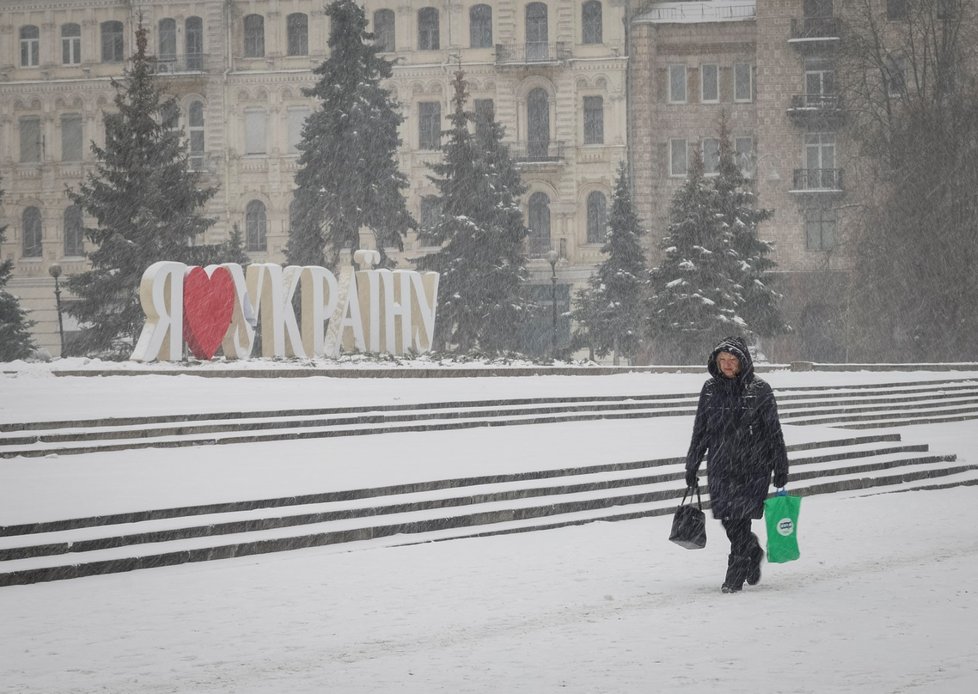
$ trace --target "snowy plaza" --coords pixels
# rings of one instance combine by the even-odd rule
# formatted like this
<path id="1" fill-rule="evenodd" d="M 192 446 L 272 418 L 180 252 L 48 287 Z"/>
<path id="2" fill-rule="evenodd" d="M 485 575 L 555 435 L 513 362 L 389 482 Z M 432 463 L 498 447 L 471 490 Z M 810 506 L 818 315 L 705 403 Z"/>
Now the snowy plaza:
<path id="1" fill-rule="evenodd" d="M 734 596 L 719 593 L 727 545 L 720 524 L 707 515 L 708 548 L 691 553 L 668 542 L 670 514 L 439 542 L 446 534 L 399 535 L 319 547 L 0 588 L 0 692 L 11 694 L 93 692 L 583 692 L 970 692 L 978 686 L 975 576 L 978 572 L 978 520 L 973 471 L 948 478 L 819 494 L 804 498 L 799 529 L 802 558 L 794 563 L 764 565 L 762 583 Z M 684 456 L 693 417 L 605 419 L 216 445 L 0 458 L 0 526 L 211 502 L 292 495 L 421 480 Z M 205 378 L 194 375 L 52 376 L 52 365 L 4 364 L 0 423 L 172 414 L 552 397 L 695 393 L 705 378 L 701 373 L 459 378 Z M 782 372 L 763 373 L 779 395 L 797 388 L 978 380 L 978 372 Z M 956 456 L 955 466 L 974 468 L 977 437 L 973 420 L 886 427 L 906 444 L 928 444 L 932 453 Z M 831 426 L 795 426 L 784 420 L 789 448 L 844 432 Z M 82 360 L 61 360 L 53 368 L 96 368 Z"/>

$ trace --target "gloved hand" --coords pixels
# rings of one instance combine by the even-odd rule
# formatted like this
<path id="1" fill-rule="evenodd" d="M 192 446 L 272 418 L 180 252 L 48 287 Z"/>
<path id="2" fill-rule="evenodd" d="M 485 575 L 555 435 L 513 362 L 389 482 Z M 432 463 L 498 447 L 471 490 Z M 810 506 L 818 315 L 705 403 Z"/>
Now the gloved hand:
<path id="1" fill-rule="evenodd" d="M 776 496 L 786 496 L 787 492 L 785 488 L 783 487 L 782 487 L 777 489 Z"/>
<path id="2" fill-rule="evenodd" d="M 697 487 L 698 483 L 697 470 L 687 470 L 685 478 L 686 483 L 689 488 Z"/>

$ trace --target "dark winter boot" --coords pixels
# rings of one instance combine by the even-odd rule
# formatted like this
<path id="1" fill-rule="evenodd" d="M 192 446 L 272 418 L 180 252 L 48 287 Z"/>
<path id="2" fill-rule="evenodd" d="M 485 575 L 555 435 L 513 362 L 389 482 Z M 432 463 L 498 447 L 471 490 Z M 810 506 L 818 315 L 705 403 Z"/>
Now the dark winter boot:
<path id="1" fill-rule="evenodd" d="M 750 565 L 750 557 L 735 555 L 728 556 L 728 567 L 725 579 L 721 587 L 722 593 L 732 593 L 741 591 Z"/>
<path id="2" fill-rule="evenodd" d="M 761 577 L 761 565 L 764 555 L 764 550 L 760 547 L 759 543 L 756 543 L 750 554 L 750 562 L 746 577 L 747 584 L 753 586 L 759 584 Z"/>

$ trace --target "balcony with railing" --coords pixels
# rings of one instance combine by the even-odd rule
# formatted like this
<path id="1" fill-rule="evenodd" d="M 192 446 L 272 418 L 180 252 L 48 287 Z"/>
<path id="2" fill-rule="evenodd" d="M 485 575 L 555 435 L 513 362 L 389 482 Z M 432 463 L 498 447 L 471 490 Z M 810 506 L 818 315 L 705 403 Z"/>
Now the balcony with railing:
<path id="1" fill-rule="evenodd" d="M 843 170 L 832 168 L 809 168 L 807 169 L 795 169 L 793 173 L 793 184 L 791 193 L 838 194 L 843 193 Z"/>
<path id="2" fill-rule="evenodd" d="M 563 42 L 550 43 L 529 41 L 524 43 L 504 44 L 496 44 L 495 51 L 495 62 L 498 67 L 512 66 L 517 67 L 532 65 L 560 64 L 566 62 L 571 56 L 570 44 Z"/>
<path id="3" fill-rule="evenodd" d="M 787 113 L 797 124 L 802 125 L 818 124 L 835 125 L 842 120 L 844 113 L 841 97 L 836 94 L 815 93 L 811 94 L 799 94 L 793 95 Z"/>
<path id="4" fill-rule="evenodd" d="M 791 19 L 791 31 L 789 42 L 801 46 L 816 44 L 834 43 L 841 40 L 841 24 L 838 18 L 830 16 L 814 16 L 810 17 L 796 18 Z"/>
<path id="5" fill-rule="evenodd" d="M 530 141 L 510 143 L 508 147 L 511 160 L 518 164 L 536 164 L 559 163 L 563 162 L 565 158 L 565 142 L 561 141 Z"/>
<path id="6" fill-rule="evenodd" d="M 208 62 L 209 55 L 201 53 L 176 56 L 157 57 L 154 66 L 156 75 L 169 75 L 196 74 L 206 72 L 208 68 Z"/>

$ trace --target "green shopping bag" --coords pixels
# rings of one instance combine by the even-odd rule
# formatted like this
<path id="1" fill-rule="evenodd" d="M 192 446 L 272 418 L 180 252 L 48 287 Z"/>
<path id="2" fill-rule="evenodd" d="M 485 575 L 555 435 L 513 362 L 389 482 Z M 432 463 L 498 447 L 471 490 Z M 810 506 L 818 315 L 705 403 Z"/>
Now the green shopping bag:
<path id="1" fill-rule="evenodd" d="M 797 538 L 799 511 L 802 497 L 785 495 L 778 495 L 766 499 L 764 505 L 764 513 L 767 531 L 767 558 L 770 563 L 781 563 L 797 560 L 800 556 Z"/>

